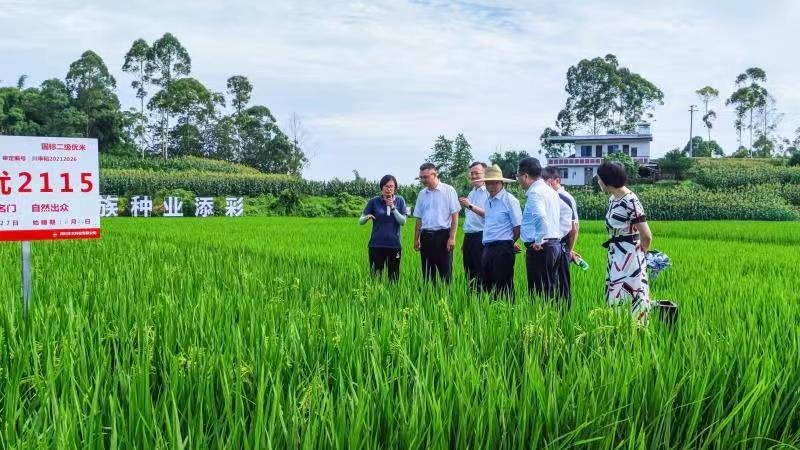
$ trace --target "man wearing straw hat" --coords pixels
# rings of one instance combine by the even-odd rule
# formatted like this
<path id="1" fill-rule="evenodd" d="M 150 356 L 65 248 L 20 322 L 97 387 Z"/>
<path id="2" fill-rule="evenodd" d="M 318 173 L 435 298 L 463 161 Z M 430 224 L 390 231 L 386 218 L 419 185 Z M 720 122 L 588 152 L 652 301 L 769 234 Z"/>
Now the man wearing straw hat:
<path id="1" fill-rule="evenodd" d="M 481 282 L 483 289 L 491 293 L 496 298 L 501 295 L 506 295 L 512 302 L 514 298 L 514 289 L 513 280 L 514 276 L 515 254 L 521 251 L 516 241 L 519 239 L 522 220 L 522 213 L 519 200 L 505 190 L 504 183 L 515 181 L 503 177 L 501 169 L 495 165 L 486 169 L 484 178 L 478 181 L 484 182 L 489 195 L 484 211 L 483 252 L 481 262 Z"/>

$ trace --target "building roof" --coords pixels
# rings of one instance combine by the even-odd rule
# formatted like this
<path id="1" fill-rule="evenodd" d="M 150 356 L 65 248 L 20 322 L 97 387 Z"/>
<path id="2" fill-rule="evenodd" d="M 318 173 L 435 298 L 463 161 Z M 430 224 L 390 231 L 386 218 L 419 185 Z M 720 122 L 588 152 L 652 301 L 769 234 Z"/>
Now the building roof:
<path id="1" fill-rule="evenodd" d="M 652 134 L 607 134 L 605 135 L 593 135 L 571 136 L 553 136 L 546 138 L 548 142 L 558 144 L 572 143 L 589 142 L 652 142 Z"/>

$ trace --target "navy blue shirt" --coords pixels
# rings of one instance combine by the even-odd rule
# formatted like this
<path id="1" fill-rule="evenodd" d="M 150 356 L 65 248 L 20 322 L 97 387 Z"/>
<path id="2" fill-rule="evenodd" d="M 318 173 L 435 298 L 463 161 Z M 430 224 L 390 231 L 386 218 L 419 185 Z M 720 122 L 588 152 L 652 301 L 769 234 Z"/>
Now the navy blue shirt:
<path id="1" fill-rule="evenodd" d="M 375 248 L 401 248 L 400 231 L 400 225 L 389 210 L 387 214 L 386 204 L 380 195 L 371 199 L 367 204 L 362 215 L 367 215 L 371 214 L 375 217 L 370 240 L 368 246 Z M 396 195 L 394 201 L 396 210 L 402 215 L 406 216 L 407 213 L 405 200 L 400 196 Z"/>

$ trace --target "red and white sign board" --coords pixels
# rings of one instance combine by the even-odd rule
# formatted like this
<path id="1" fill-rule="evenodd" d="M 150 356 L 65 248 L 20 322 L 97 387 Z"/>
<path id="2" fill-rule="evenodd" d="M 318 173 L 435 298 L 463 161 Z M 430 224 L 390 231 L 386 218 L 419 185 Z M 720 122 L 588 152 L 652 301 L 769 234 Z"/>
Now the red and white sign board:
<path id="1" fill-rule="evenodd" d="M 67 239 L 91 239 L 100 237 L 98 146 L 96 139 L 0 136 L 0 241 L 62 240 Z"/>

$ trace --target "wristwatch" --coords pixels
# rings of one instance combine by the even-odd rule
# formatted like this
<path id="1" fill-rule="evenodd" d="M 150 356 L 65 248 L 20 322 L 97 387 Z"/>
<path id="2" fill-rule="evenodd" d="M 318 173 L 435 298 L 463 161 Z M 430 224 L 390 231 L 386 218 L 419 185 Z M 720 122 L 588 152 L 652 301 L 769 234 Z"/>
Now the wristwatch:
<path id="1" fill-rule="evenodd" d="M 468 209 L 473 210 L 474 206 L 473 204 L 469 204 L 467 207 Z"/>

